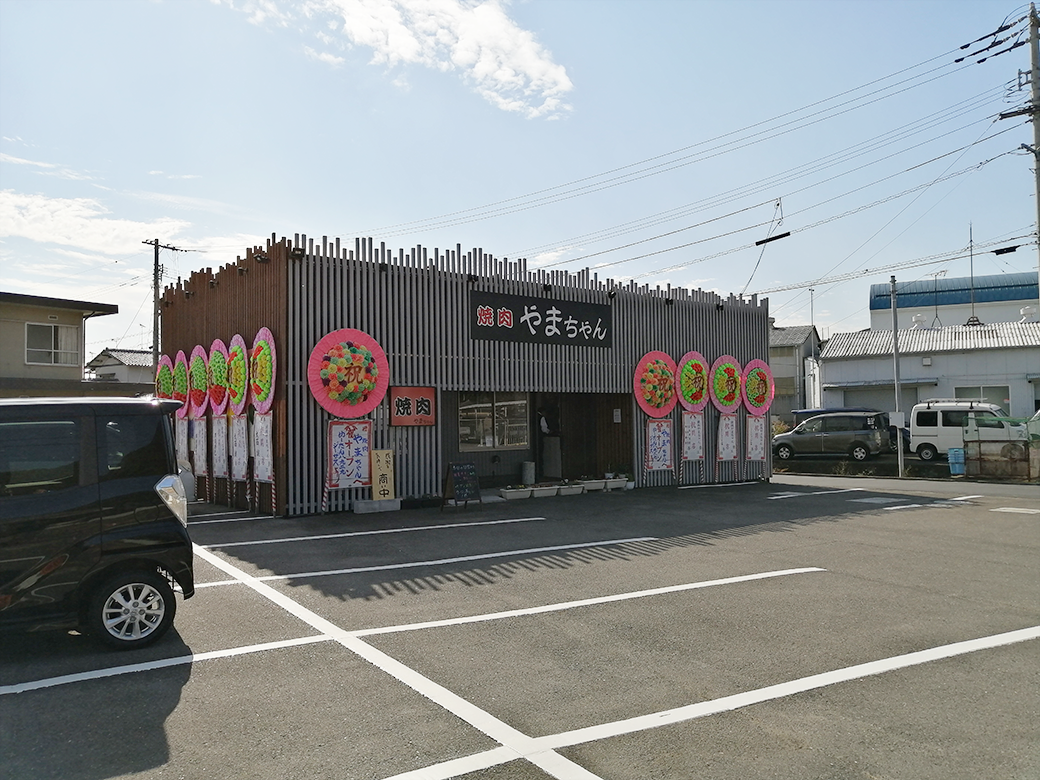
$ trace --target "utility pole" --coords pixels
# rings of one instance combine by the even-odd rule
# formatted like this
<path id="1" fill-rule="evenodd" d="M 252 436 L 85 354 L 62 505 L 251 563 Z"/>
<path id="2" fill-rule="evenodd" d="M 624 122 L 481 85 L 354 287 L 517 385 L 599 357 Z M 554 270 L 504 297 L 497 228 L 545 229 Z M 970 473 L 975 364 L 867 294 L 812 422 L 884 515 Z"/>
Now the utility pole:
<path id="1" fill-rule="evenodd" d="M 1023 144 L 1019 147 L 1032 153 L 1034 157 L 1034 168 L 1037 215 L 1038 273 L 1040 275 L 1040 115 L 1040 64 L 1040 23 L 1034 3 L 1030 3 L 1029 12 L 1029 34 L 1030 64 L 1029 79 L 1031 94 L 1031 100 L 1028 106 L 1001 113 L 998 119 L 1006 119 L 1029 114 L 1033 127 L 1033 145 Z M 1021 89 L 1021 78 L 1023 74 L 1019 70 L 1019 89 Z"/>
<path id="2" fill-rule="evenodd" d="M 154 246 L 153 289 L 153 338 L 152 347 L 153 369 L 157 369 L 159 360 L 160 328 L 160 286 L 162 269 L 159 263 L 159 249 L 168 249 L 172 251 L 183 251 L 173 246 L 161 245 L 157 238 L 150 241 L 143 241 L 142 243 Z"/>
<path id="3" fill-rule="evenodd" d="M 1040 106 L 1040 25 L 1034 3 L 1030 3 L 1029 17 L 1030 43 L 1030 55 L 1031 117 L 1033 128 L 1034 141 L 1032 150 L 1035 158 L 1035 165 L 1034 169 L 1036 194 L 1038 241 L 1038 274 L 1040 274 L 1040 120 L 1036 114 Z"/>
<path id="4" fill-rule="evenodd" d="M 904 478 L 904 458 L 902 434 L 903 423 L 902 414 L 900 410 L 900 366 L 898 332 L 898 322 L 896 280 L 894 274 L 890 279 L 890 302 L 892 313 L 893 343 L 894 375 L 894 419 L 890 421 L 896 426 L 898 474 L 899 478 Z"/>

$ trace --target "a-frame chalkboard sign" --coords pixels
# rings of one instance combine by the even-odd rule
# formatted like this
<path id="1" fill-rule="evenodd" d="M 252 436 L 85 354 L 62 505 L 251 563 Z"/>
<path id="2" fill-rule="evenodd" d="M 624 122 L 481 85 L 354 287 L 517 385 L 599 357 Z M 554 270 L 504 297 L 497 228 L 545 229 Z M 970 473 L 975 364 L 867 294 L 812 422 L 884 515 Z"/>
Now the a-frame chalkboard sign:
<path id="1" fill-rule="evenodd" d="M 449 499 L 454 499 L 456 507 L 461 501 L 465 507 L 471 499 L 482 503 L 478 478 L 475 463 L 460 462 L 458 463 L 449 463 L 444 482 L 441 510 Z"/>

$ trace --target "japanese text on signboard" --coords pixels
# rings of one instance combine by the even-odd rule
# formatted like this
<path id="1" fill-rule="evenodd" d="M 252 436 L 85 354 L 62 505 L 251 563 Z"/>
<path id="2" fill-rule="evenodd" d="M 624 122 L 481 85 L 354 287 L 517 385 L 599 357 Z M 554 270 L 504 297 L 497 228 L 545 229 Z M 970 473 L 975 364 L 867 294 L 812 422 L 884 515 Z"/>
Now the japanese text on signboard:
<path id="1" fill-rule="evenodd" d="M 394 483 L 394 459 L 392 450 L 373 450 L 371 454 L 372 476 L 372 492 L 374 500 L 390 500 L 395 498 Z"/>
<path id="2" fill-rule="evenodd" d="M 435 409 L 435 389 L 431 387 L 390 387 L 391 420 L 389 424 L 397 426 L 415 426 L 432 425 L 436 424 Z"/>
<path id="3" fill-rule="evenodd" d="M 672 421 L 668 419 L 652 419 L 647 421 L 646 466 L 648 471 L 669 470 L 674 469 L 673 452 Z"/>
<path id="4" fill-rule="evenodd" d="M 370 485 L 370 455 L 371 421 L 332 420 L 329 424 L 328 439 L 328 464 L 327 487 L 331 489 L 349 488 Z"/>
<path id="5" fill-rule="evenodd" d="M 612 308 L 608 305 L 471 291 L 469 301 L 470 334 L 473 339 L 611 348 L 612 344 Z"/>

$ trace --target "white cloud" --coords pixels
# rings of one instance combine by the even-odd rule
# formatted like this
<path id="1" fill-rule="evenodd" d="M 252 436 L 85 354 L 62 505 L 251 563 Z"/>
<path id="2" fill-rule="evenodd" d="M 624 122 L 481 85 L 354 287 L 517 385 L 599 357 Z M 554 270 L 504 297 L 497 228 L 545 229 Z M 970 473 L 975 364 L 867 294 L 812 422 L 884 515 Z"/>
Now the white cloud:
<path id="1" fill-rule="evenodd" d="M 105 254 L 134 254 L 141 251 L 141 243 L 145 238 L 158 236 L 166 241 L 189 226 L 188 222 L 168 218 L 162 218 L 149 222 L 110 218 L 102 204 L 93 199 L 83 198 L 67 199 L 17 193 L 11 190 L 2 190 L 0 194 L 0 237 L 18 237 L 41 243 L 57 244 Z"/>
<path id="2" fill-rule="evenodd" d="M 41 175 L 53 176 L 64 179 L 90 181 L 93 177 L 88 175 L 57 164 L 29 160 L 2 153 L 0 153 L 0 162 L 4 163 L 31 166 L 43 169 L 37 172 Z"/>
<path id="3" fill-rule="evenodd" d="M 403 64 L 416 64 L 446 72 L 459 72 L 481 96 L 502 110 L 520 113 L 530 118 L 556 118 L 571 108 L 564 100 L 573 87 L 564 67 L 554 62 L 551 53 L 539 44 L 532 33 L 519 27 L 506 13 L 503 0 L 306 0 L 282 5 L 296 7 L 305 19 L 333 16 L 334 20 L 325 22 L 325 30 L 341 29 L 350 44 L 372 49 L 372 62 L 392 67 Z M 294 14 L 279 7 L 272 0 L 243 2 L 232 0 L 212 0 L 248 14 L 251 22 L 260 23 L 270 20 L 284 26 L 297 19 Z M 331 64 L 341 64 L 342 58 L 305 47 L 306 56 Z M 318 32 L 318 38 L 327 46 L 331 41 L 327 32 Z"/>
<path id="4" fill-rule="evenodd" d="M 335 67 L 343 64 L 344 58 L 324 52 L 318 52 L 308 46 L 304 46 L 304 52 L 309 58 Z"/>

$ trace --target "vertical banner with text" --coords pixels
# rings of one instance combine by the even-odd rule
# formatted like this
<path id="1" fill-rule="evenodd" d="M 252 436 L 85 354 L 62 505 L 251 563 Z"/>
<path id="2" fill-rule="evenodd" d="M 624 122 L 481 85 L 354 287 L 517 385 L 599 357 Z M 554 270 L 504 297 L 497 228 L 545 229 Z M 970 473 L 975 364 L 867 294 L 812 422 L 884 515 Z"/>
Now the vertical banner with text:
<path id="1" fill-rule="evenodd" d="M 648 471 L 674 470 L 674 447 L 672 425 L 671 419 L 648 419 L 647 424 L 646 455 L 646 467 Z"/>
<path id="2" fill-rule="evenodd" d="M 682 416 L 683 433 L 682 448 L 682 461 L 701 461 L 705 460 L 704 445 L 704 415 L 700 412 L 684 412 Z"/>
<path id="3" fill-rule="evenodd" d="M 395 498 L 394 477 L 394 454 L 392 450 L 371 450 L 372 485 L 373 499 L 378 500 L 391 500 Z"/>
<path id="4" fill-rule="evenodd" d="M 328 464 L 326 484 L 327 489 L 340 489 L 367 486 L 371 484 L 370 458 L 370 448 L 372 422 L 367 420 L 330 420 L 328 431 Z"/>

